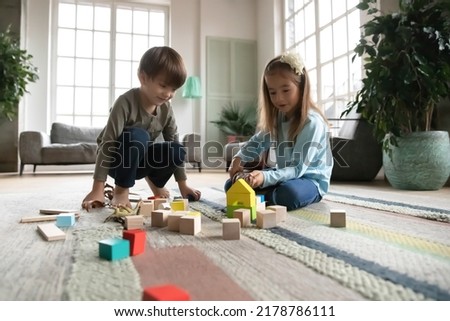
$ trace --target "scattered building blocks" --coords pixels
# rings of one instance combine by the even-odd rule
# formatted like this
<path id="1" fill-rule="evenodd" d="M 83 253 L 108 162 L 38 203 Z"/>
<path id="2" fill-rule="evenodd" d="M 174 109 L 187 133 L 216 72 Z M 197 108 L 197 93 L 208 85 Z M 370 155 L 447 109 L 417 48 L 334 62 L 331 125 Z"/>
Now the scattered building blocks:
<path id="1" fill-rule="evenodd" d="M 37 229 L 40 234 L 42 235 L 45 240 L 49 241 L 64 240 L 66 236 L 65 232 L 58 228 L 55 224 L 51 223 L 47 223 L 45 224 L 41 224 L 37 225 Z"/>
<path id="2" fill-rule="evenodd" d="M 141 229 L 144 227 L 144 217 L 141 215 L 130 215 L 124 217 L 124 228 L 128 230 Z"/>
<path id="3" fill-rule="evenodd" d="M 144 230 L 140 229 L 132 229 L 128 230 L 124 230 L 123 233 L 123 239 L 129 240 L 130 244 L 130 255 L 133 256 L 143 253 L 145 250 L 146 237 L 146 233 Z"/>
<path id="4" fill-rule="evenodd" d="M 239 219 L 237 218 L 224 218 L 226 219 L 222 219 L 222 223 L 223 239 L 226 240 L 239 240 L 240 238 L 241 223 Z"/>
<path id="5" fill-rule="evenodd" d="M 153 200 L 154 204 L 154 210 L 160 209 L 160 205 L 164 203 L 168 203 L 168 199 L 166 198 L 156 198 Z"/>
<path id="6" fill-rule="evenodd" d="M 154 227 L 163 227 L 167 226 L 168 222 L 168 215 L 172 212 L 169 210 L 155 210 L 152 212 L 151 219 L 151 226 Z"/>
<path id="7" fill-rule="evenodd" d="M 247 227 L 251 226 L 250 214 L 250 210 L 248 209 L 240 208 L 242 209 L 238 209 L 234 210 L 233 215 L 233 217 L 239 219 L 241 224 L 241 227 Z"/>
<path id="8" fill-rule="evenodd" d="M 113 261 L 123 259 L 130 256 L 130 241 L 125 239 L 117 238 L 112 238 L 99 241 L 99 256 L 107 260 Z"/>
<path id="9" fill-rule="evenodd" d="M 256 199 L 255 192 L 245 180 L 241 178 L 236 181 L 228 190 L 226 194 L 227 206 L 227 218 L 233 218 L 233 212 L 237 209 L 246 208 L 250 210 L 250 217 L 252 221 L 256 220 Z"/>
<path id="10" fill-rule="evenodd" d="M 162 285 L 154 287 L 149 287 L 145 288 L 143 292 L 143 296 L 142 300 L 145 301 L 190 301 L 191 298 L 188 292 L 181 288 L 170 284 Z"/>
<path id="11" fill-rule="evenodd" d="M 188 215 L 184 215 L 184 216 L 180 218 L 179 233 L 184 234 L 191 235 L 195 235 L 201 231 L 201 214 L 198 212 L 191 211 Z"/>
<path id="12" fill-rule="evenodd" d="M 257 213 L 256 224 L 258 228 L 264 228 L 262 229 L 275 227 L 277 225 L 276 212 L 272 210 L 263 210 L 261 211 L 257 211 Z"/>
<path id="13" fill-rule="evenodd" d="M 145 200 L 143 201 L 142 201 L 139 212 L 139 215 L 141 215 L 145 217 L 150 217 L 151 215 L 151 214 L 155 208 L 154 205 L 154 201 L 152 200 Z"/>
<path id="14" fill-rule="evenodd" d="M 287 218 L 287 210 L 286 206 L 278 205 L 271 205 L 266 207 L 267 210 L 272 210 L 276 212 L 276 218 L 277 224 L 286 220 Z"/>
<path id="15" fill-rule="evenodd" d="M 181 217 L 182 217 L 189 214 L 189 212 L 187 211 L 179 211 L 171 213 L 168 216 L 168 230 L 170 231 L 179 232 L 180 222 Z"/>
<path id="16" fill-rule="evenodd" d="M 330 226 L 333 227 L 346 227 L 346 210 L 332 209 L 330 211 Z"/>

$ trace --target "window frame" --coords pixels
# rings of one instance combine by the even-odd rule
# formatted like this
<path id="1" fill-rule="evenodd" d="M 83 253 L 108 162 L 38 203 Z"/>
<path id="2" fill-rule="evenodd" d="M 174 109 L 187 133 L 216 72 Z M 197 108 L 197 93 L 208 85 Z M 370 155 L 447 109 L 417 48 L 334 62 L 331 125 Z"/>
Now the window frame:
<path id="1" fill-rule="evenodd" d="M 126 88 L 117 87 L 115 82 L 116 76 L 116 37 L 118 33 L 116 27 L 117 9 L 124 8 L 131 10 L 142 9 L 149 12 L 154 11 L 163 12 L 164 18 L 163 34 L 162 36 L 164 45 L 169 45 L 170 41 L 170 6 L 163 4 L 154 4 L 135 1 L 93 0 L 58 0 L 52 2 L 51 38 L 50 51 L 51 52 L 49 74 L 49 95 L 50 112 L 49 117 L 51 122 L 58 121 L 58 115 L 66 116 L 68 118 L 72 117 L 72 122 L 61 121 L 68 124 L 86 126 L 100 126 L 92 120 L 96 117 L 104 117 L 106 125 L 107 114 L 98 116 L 95 112 L 95 107 L 93 103 L 93 88 L 107 88 L 108 92 L 108 106 L 101 106 L 108 109 L 108 113 L 118 95 L 123 92 Z M 94 75 L 93 66 L 91 70 L 91 81 L 90 85 L 82 86 L 76 84 L 74 74 L 74 79 L 72 84 L 67 86 L 73 89 L 73 108 L 72 113 L 62 114 L 57 114 L 57 92 L 58 86 L 57 82 L 58 66 L 57 62 L 59 57 L 58 54 L 58 32 L 60 28 L 58 20 L 59 3 L 65 3 L 79 5 L 100 6 L 104 5 L 110 8 L 110 20 L 109 39 L 109 56 L 108 60 L 109 72 L 108 87 L 99 87 L 95 86 L 92 80 Z M 85 87 L 91 89 L 91 109 L 89 114 L 81 114 L 76 112 L 75 93 L 75 88 Z M 84 123 L 80 124 L 76 121 L 77 116 L 89 117 L 89 124 Z M 136 79 L 132 79 L 132 86 L 126 89 L 130 89 L 138 83 L 136 70 Z M 129 61 L 133 66 L 139 62 L 134 60 L 132 56 Z M 85 29 L 94 33 L 97 29 L 93 25 L 91 29 Z M 92 62 L 95 60 L 93 53 L 88 59 Z M 74 28 L 67 28 L 75 31 L 80 30 L 75 24 Z M 73 59 L 79 58 L 76 53 L 76 43 Z M 129 35 L 137 35 L 132 30 Z M 147 35 L 149 39 L 151 35 L 149 31 Z"/>

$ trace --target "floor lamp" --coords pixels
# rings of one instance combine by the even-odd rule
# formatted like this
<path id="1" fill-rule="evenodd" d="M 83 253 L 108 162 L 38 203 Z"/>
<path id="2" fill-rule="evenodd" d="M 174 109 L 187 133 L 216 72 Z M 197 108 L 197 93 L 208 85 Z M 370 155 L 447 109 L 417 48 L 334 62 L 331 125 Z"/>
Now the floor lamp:
<path id="1" fill-rule="evenodd" d="M 186 82 L 183 89 L 182 96 L 183 98 L 192 99 L 197 99 L 202 98 L 201 87 L 201 85 L 199 77 L 195 76 L 190 76 L 186 81 Z M 194 114 L 193 103 L 191 103 L 192 113 L 192 120 L 193 128 L 197 128 L 196 126 Z"/>

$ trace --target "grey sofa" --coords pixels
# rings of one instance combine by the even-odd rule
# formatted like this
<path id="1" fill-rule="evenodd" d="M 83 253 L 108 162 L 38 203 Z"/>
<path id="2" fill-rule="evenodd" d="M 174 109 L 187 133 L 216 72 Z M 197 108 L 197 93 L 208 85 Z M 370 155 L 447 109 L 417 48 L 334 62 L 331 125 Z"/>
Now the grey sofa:
<path id="1" fill-rule="evenodd" d="M 33 165 L 33 174 L 37 165 L 65 165 L 88 164 L 94 164 L 96 159 L 96 150 L 97 146 L 96 139 L 103 128 L 79 127 L 56 122 L 52 124 L 50 135 L 46 133 L 38 131 L 25 131 L 20 133 L 19 140 L 20 172 L 21 176 L 25 165 L 29 164 Z"/>

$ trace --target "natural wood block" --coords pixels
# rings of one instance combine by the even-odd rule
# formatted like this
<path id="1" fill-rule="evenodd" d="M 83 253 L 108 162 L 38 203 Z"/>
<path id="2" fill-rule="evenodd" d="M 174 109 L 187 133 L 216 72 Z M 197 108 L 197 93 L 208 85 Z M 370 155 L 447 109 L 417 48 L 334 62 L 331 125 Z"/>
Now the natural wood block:
<path id="1" fill-rule="evenodd" d="M 167 203 L 168 201 L 168 199 L 164 198 L 157 198 L 153 200 L 154 204 L 154 210 L 160 209 L 160 204 Z"/>
<path id="2" fill-rule="evenodd" d="M 177 212 L 173 212 L 168 215 L 168 230 L 170 231 L 179 232 L 180 221 L 181 217 L 185 216 L 186 215 L 190 213 L 187 211 L 175 211 Z"/>
<path id="3" fill-rule="evenodd" d="M 180 222 L 179 231 L 181 234 L 194 235 L 195 235 L 201 231 L 201 214 L 197 212 L 191 212 L 187 215 L 184 215 L 184 216 L 180 218 Z"/>
<path id="4" fill-rule="evenodd" d="M 154 227 L 163 227 L 167 226 L 168 222 L 168 215 L 173 212 L 170 210 L 156 210 L 152 212 L 151 219 L 151 226 Z"/>
<path id="5" fill-rule="evenodd" d="M 241 221 L 237 218 L 224 218 L 226 219 L 222 219 L 222 225 L 223 239 L 226 240 L 238 240 L 240 239 Z"/>
<path id="6" fill-rule="evenodd" d="M 154 201 L 152 200 L 145 200 L 147 201 L 143 201 L 140 206 L 139 214 L 145 217 L 150 217 L 155 208 L 154 205 Z"/>
<path id="7" fill-rule="evenodd" d="M 144 226 L 144 217 L 141 215 L 128 215 L 130 216 L 125 216 L 124 221 L 125 221 L 124 228 L 128 230 L 138 229 L 142 229 Z"/>
<path id="8" fill-rule="evenodd" d="M 163 202 L 165 203 L 160 203 L 157 208 L 159 210 L 172 210 L 171 205 L 169 202 Z"/>
<path id="9" fill-rule="evenodd" d="M 333 227 L 346 227 L 346 210 L 332 209 L 330 211 L 330 226 Z"/>
<path id="10" fill-rule="evenodd" d="M 246 227 L 251 226 L 251 222 L 250 218 L 251 214 L 249 209 L 238 209 L 233 211 L 234 218 L 236 218 L 240 220 L 241 227 Z"/>
<path id="11" fill-rule="evenodd" d="M 49 241 L 64 240 L 66 236 L 65 232 L 58 228 L 55 224 L 51 223 L 46 223 L 48 224 L 41 224 L 37 225 L 37 229 L 39 233 L 43 236 L 45 240 Z"/>
<path id="12" fill-rule="evenodd" d="M 286 220 L 287 216 L 287 210 L 286 206 L 276 205 L 271 205 L 266 207 L 267 210 L 272 210 L 276 212 L 276 214 L 277 224 L 281 222 Z"/>
<path id="13" fill-rule="evenodd" d="M 187 301 L 191 300 L 189 293 L 183 289 L 171 284 L 166 284 L 168 285 L 164 285 L 153 287 L 149 287 L 145 288 L 143 292 L 143 296 L 142 300 L 145 301 Z"/>
<path id="14" fill-rule="evenodd" d="M 99 257 L 112 261 L 123 259 L 130 256 L 130 241 L 125 239 L 119 238 L 112 238 L 99 241 Z"/>
<path id="15" fill-rule="evenodd" d="M 263 210 L 261 211 L 257 211 L 257 213 L 256 224 L 258 228 L 271 228 L 276 226 L 277 224 L 276 216 L 276 212 L 272 210 Z"/>
<path id="16" fill-rule="evenodd" d="M 256 206 L 256 211 L 261 211 L 266 210 L 266 202 L 259 202 L 261 203 L 257 203 Z"/>
<path id="17" fill-rule="evenodd" d="M 133 256 L 143 253 L 145 250 L 146 237 L 146 233 L 144 230 L 140 229 L 129 229 L 131 230 L 127 230 L 123 231 L 123 239 L 129 240 L 130 244 L 130 255 Z"/>

